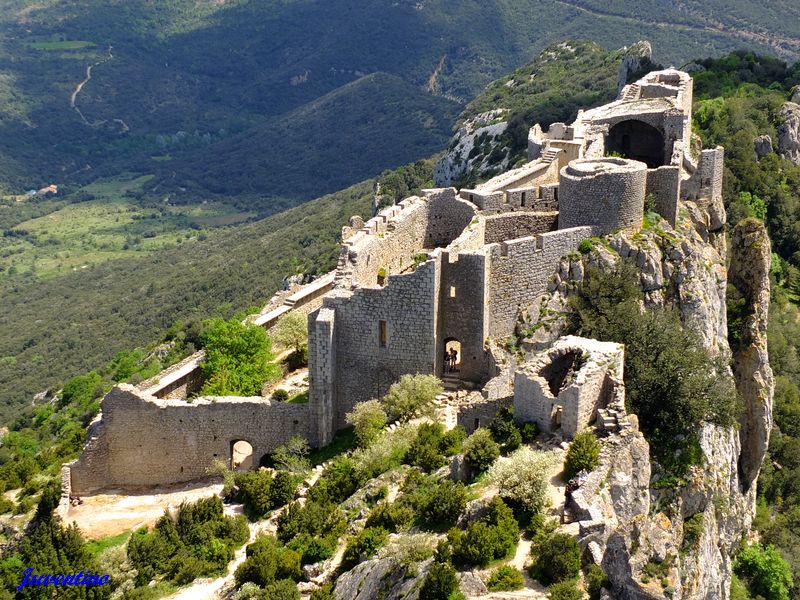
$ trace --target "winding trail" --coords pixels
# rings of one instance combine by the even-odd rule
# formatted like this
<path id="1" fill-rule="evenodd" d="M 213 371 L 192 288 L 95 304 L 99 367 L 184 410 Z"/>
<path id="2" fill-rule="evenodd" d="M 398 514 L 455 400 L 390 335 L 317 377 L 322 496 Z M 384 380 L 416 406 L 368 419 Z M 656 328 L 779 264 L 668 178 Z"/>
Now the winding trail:
<path id="1" fill-rule="evenodd" d="M 78 106 L 77 101 L 78 96 L 85 86 L 92 78 L 92 70 L 96 67 L 101 65 L 113 59 L 113 46 L 109 46 L 107 56 L 101 60 L 86 67 L 86 76 L 81 82 L 77 84 L 70 96 L 70 107 L 77 113 L 84 124 L 90 127 L 95 128 L 108 122 L 108 120 L 102 120 L 91 122 L 87 119 Z M 126 133 L 131 128 L 121 119 L 116 118 L 111 121 L 120 125 L 120 133 Z"/>

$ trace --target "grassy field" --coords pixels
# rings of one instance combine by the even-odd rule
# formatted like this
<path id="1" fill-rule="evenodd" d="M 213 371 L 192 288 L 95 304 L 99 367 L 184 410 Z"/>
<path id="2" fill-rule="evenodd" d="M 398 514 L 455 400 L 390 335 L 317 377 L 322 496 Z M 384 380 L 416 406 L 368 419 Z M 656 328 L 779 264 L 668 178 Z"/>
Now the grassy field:
<path id="1" fill-rule="evenodd" d="M 94 46 L 93 42 L 77 40 L 63 40 L 61 41 L 53 41 L 33 42 L 29 44 L 32 49 L 41 50 L 75 50 L 82 49 Z"/>
<path id="2" fill-rule="evenodd" d="M 51 199 L 41 201 L 44 214 L 21 220 L 15 225 L 5 230 L 0 238 L 0 278 L 18 274 L 29 274 L 38 278 L 47 278 L 106 262 L 153 252 L 207 236 L 208 229 L 241 223 L 254 215 L 220 203 L 202 203 L 172 206 L 168 201 L 144 205 L 126 194 L 138 193 L 153 176 L 147 175 L 138 177 L 126 176 L 98 181 L 73 194 L 72 199 L 83 197 L 92 199 L 80 202 L 55 202 Z M 4 205 L 4 211 L 22 211 L 22 206 Z M 25 208 L 38 201 L 32 199 Z"/>

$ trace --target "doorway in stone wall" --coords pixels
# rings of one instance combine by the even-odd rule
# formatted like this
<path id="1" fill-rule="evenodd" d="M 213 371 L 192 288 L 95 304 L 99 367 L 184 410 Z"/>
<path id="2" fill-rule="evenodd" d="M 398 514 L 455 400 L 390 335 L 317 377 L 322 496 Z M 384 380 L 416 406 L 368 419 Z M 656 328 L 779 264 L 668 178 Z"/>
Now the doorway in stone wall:
<path id="1" fill-rule="evenodd" d="M 253 448 L 251 444 L 245 440 L 235 440 L 231 442 L 231 469 L 235 471 L 247 471 L 251 469 L 253 465 Z"/>
<path id="2" fill-rule="evenodd" d="M 460 341 L 455 338 L 449 338 L 445 340 L 443 360 L 443 373 L 445 376 L 458 377 L 461 370 L 462 358 L 462 347 Z"/>

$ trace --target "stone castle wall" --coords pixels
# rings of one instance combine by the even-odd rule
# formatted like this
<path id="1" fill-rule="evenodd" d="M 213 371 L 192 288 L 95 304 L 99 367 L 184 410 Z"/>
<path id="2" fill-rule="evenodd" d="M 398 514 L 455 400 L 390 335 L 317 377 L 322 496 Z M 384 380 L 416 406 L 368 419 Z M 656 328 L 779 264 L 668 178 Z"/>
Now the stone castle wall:
<path id="1" fill-rule="evenodd" d="M 323 309 L 331 309 L 334 315 L 334 333 L 331 345 L 336 367 L 333 385 L 333 426 L 335 430 L 345 426 L 345 415 L 356 403 L 382 396 L 401 375 L 409 373 L 434 373 L 436 364 L 436 347 L 435 334 L 437 329 L 439 286 L 438 256 L 418 266 L 414 272 L 388 277 L 386 286 L 381 288 L 359 288 L 349 293 L 333 294 L 326 299 Z M 316 379 L 311 388 L 311 402 L 315 404 L 321 401 Z M 316 336 L 317 352 L 323 352 L 327 346 L 326 341 Z M 385 323 L 386 340 L 383 346 L 380 338 L 381 322 Z"/>
<path id="2" fill-rule="evenodd" d="M 526 212 L 503 213 L 485 217 L 485 224 L 484 243 L 489 244 L 553 231 L 557 229 L 558 219 L 558 212 Z"/>
<path id="3" fill-rule="evenodd" d="M 680 193 L 680 167 L 669 165 L 647 170 L 646 195 L 653 195 L 655 211 L 667 220 L 673 228 L 676 224 L 678 215 L 678 205 Z"/>
<path id="4" fill-rule="evenodd" d="M 219 459 L 230 464 L 232 443 L 243 439 L 252 445 L 254 464 L 258 464 L 262 457 L 295 435 L 307 436 L 309 428 L 309 406 L 273 402 L 260 398 L 200 398 L 191 403 L 145 396 L 132 386 L 123 384 L 115 387 L 104 399 L 102 419 L 93 426 L 89 443 L 79 459 L 71 468 L 72 489 L 75 494 L 83 494 L 99 488 L 149 486 L 189 481 L 206 477 L 214 460 Z"/>
<path id="5" fill-rule="evenodd" d="M 494 337 L 510 335 L 513 331 L 519 309 L 530 304 L 536 296 L 544 292 L 562 256 L 576 250 L 580 241 L 594 235 L 592 227 L 576 227 L 490 245 L 486 249 L 489 262 L 490 284 L 488 298 L 489 324 L 488 335 Z"/>
<path id="6" fill-rule="evenodd" d="M 437 357 L 443 357 L 446 343 L 453 338 L 461 343 L 460 362 L 460 377 L 466 381 L 480 382 L 488 371 L 487 354 L 484 346 L 487 335 L 486 324 L 486 313 L 488 281 L 487 262 L 483 252 L 457 254 L 444 251 L 441 260 L 440 311 L 441 318 L 438 336 Z M 437 365 L 441 369 L 441 359 Z"/>

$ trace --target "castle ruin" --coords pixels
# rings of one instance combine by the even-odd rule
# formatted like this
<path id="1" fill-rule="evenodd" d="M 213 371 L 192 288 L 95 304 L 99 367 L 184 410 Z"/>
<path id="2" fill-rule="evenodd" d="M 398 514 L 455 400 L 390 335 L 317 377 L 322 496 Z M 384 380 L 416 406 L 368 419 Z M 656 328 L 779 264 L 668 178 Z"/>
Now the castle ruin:
<path id="1" fill-rule="evenodd" d="M 725 220 L 722 198 L 723 148 L 701 150 L 691 132 L 692 79 L 685 73 L 672 69 L 651 73 L 623 89 L 615 102 L 579 113 L 573 124 L 552 123 L 547 131 L 534 124 L 528 138 L 529 162 L 471 189 L 432 189 L 385 209 L 366 222 L 355 216 L 343 230 L 342 249 L 336 269 L 313 283 L 277 295 L 253 321 L 269 330 L 284 313 L 299 311 L 308 317 L 308 404 L 291 405 L 260 398 L 186 398 L 201 388 L 200 352 L 139 386 L 119 385 L 106 396 L 80 459 L 70 466 L 72 491 L 81 494 L 104 488 L 142 486 L 187 481 L 203 477 L 214 459 L 232 460 L 234 443 L 245 441 L 252 445 L 254 464 L 293 435 L 304 435 L 314 447 L 325 446 L 345 424 L 345 415 L 359 402 L 382 396 L 403 374 L 435 374 L 451 387 L 475 389 L 476 402 L 464 407 L 458 419 L 470 431 L 496 409 L 496 401 L 513 401 L 516 410 L 548 431 L 559 425 L 568 438 L 594 420 L 607 421 L 613 413 L 625 420 L 621 396 L 621 347 L 570 337 L 542 355 L 540 362 L 521 366 L 516 374 L 502 368 L 490 342 L 512 336 L 519 312 L 546 291 L 562 257 L 576 250 L 583 239 L 641 227 L 646 209 L 655 210 L 674 226 L 682 200 L 693 200 L 711 215 L 710 230 L 720 230 Z M 592 384 L 578 391 L 576 385 L 549 386 L 560 377 L 559 370 Z M 599 368 L 598 355 L 609 357 L 616 367 Z M 453 364 L 445 358 L 452 350 L 458 356 Z M 516 380 L 516 391 L 509 397 L 507 390 Z"/>

